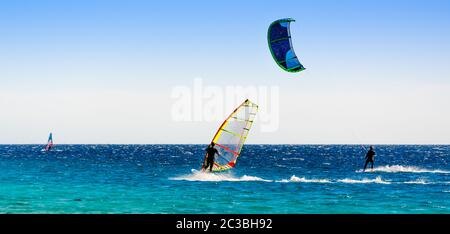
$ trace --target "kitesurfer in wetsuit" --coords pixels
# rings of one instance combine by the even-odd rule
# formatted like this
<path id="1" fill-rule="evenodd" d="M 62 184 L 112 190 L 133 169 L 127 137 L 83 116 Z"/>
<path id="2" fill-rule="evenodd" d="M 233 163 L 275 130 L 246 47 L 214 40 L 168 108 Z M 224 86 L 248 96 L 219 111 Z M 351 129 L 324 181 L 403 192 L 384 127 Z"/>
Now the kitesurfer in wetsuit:
<path id="1" fill-rule="evenodd" d="M 206 160 L 206 164 L 204 165 L 204 169 L 207 170 L 209 166 L 210 173 L 211 171 L 212 173 L 212 169 L 214 164 L 215 154 L 220 155 L 217 149 L 214 148 L 215 144 L 212 142 L 208 147 L 206 150 L 207 154 Z"/>
<path id="2" fill-rule="evenodd" d="M 366 160 L 364 168 L 363 172 L 364 171 L 365 171 L 367 166 L 370 161 L 371 164 L 371 168 L 373 171 L 374 162 L 374 158 L 376 153 L 375 152 L 373 146 L 370 146 L 370 148 L 366 155 Z"/>

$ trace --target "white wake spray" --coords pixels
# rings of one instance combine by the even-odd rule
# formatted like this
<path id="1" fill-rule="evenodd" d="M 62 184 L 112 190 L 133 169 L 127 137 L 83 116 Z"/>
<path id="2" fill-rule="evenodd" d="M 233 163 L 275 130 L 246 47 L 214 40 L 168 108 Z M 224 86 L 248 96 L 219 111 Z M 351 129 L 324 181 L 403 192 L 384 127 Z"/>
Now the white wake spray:
<path id="1" fill-rule="evenodd" d="M 383 184 L 391 184 L 391 182 L 382 180 L 383 179 L 379 176 L 374 179 L 369 179 L 365 178 L 361 180 L 349 179 L 348 178 L 344 179 L 338 180 L 338 182 L 346 183 L 357 184 L 374 183 Z"/>
<path id="2" fill-rule="evenodd" d="M 407 166 L 395 165 L 391 166 L 387 165 L 388 166 L 384 166 L 376 167 L 372 170 L 367 168 L 365 172 L 377 172 L 396 173 L 450 173 L 450 171 L 440 170 L 435 170 L 425 169 L 413 166 Z M 362 170 L 363 169 L 355 171 L 360 173 L 364 171 Z"/>
<path id="3" fill-rule="evenodd" d="M 383 180 L 381 176 L 377 176 L 376 178 L 372 179 L 368 178 L 358 179 L 349 178 L 339 179 L 318 179 L 314 178 L 298 177 L 293 175 L 288 179 L 274 180 L 264 179 L 256 176 L 252 176 L 246 175 L 238 177 L 230 173 L 212 173 L 204 172 L 192 169 L 192 173 L 187 175 L 177 176 L 179 177 L 168 178 L 171 180 L 189 181 L 212 182 L 253 182 L 264 182 L 287 183 L 319 183 L 323 184 L 330 183 L 362 184 L 367 184 L 371 183 L 380 184 L 419 184 L 423 185 L 434 184 L 434 183 L 421 178 L 413 181 L 406 181 L 400 182 L 387 180 Z M 450 183 L 450 182 L 440 182 L 443 183 Z"/>
<path id="4" fill-rule="evenodd" d="M 307 179 L 304 177 L 299 178 L 294 175 L 289 179 L 285 179 L 276 181 L 276 182 L 285 183 L 293 182 L 310 183 L 333 183 L 330 180 L 326 179 Z"/>
<path id="5" fill-rule="evenodd" d="M 268 182 L 272 182 L 272 180 L 266 180 L 259 177 L 245 175 L 240 177 L 236 177 L 230 173 L 212 173 L 204 172 L 196 170 L 193 169 L 191 174 L 172 178 L 169 179 L 174 180 L 196 181 L 214 182 L 229 181 L 235 182 L 244 181 L 255 181 Z"/>

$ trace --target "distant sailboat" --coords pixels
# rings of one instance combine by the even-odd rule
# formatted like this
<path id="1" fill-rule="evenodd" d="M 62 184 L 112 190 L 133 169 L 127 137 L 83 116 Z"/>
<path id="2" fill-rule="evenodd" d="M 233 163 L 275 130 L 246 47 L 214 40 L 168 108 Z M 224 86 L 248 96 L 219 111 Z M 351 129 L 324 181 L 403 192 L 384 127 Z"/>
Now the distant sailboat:
<path id="1" fill-rule="evenodd" d="M 52 133 L 50 133 L 47 144 L 45 148 L 45 151 L 49 151 L 53 148 L 53 144 Z"/>

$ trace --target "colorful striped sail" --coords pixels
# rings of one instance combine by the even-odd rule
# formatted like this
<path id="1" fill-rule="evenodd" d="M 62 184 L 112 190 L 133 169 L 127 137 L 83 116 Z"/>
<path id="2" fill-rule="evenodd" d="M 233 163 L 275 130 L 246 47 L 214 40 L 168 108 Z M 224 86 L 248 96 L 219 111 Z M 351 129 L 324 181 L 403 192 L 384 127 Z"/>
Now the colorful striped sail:
<path id="1" fill-rule="evenodd" d="M 45 148 L 45 151 L 50 151 L 53 146 L 53 144 L 52 133 L 50 133 L 48 140 L 48 142 Z"/>
<path id="2" fill-rule="evenodd" d="M 258 110 L 258 106 L 247 99 L 238 107 L 232 112 L 219 128 L 212 141 L 215 145 L 215 148 L 219 151 L 220 155 L 216 155 L 214 164 L 212 170 L 216 172 L 228 170 L 234 167 L 243 147 L 248 134 L 252 126 L 253 122 Z M 205 165 L 207 154 L 205 156 L 203 165 Z"/>

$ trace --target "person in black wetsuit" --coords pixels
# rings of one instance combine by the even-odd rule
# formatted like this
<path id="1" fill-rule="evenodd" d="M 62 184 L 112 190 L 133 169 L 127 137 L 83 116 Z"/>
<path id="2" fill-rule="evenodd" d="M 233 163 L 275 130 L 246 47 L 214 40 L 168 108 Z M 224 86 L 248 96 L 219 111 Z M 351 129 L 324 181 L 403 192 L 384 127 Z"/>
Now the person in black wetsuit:
<path id="1" fill-rule="evenodd" d="M 373 169 L 374 163 L 374 158 L 376 153 L 375 152 L 373 146 L 370 146 L 370 148 L 366 155 L 366 160 L 364 168 L 363 172 L 364 171 L 365 171 L 367 166 L 370 161 L 371 164 L 371 169 Z"/>
<path id="2" fill-rule="evenodd" d="M 214 148 L 215 144 L 212 142 L 208 147 L 206 150 L 207 154 L 206 163 L 204 166 L 204 169 L 207 170 L 209 166 L 210 173 L 211 171 L 212 173 L 212 169 L 214 164 L 215 154 L 220 155 L 217 149 Z"/>

